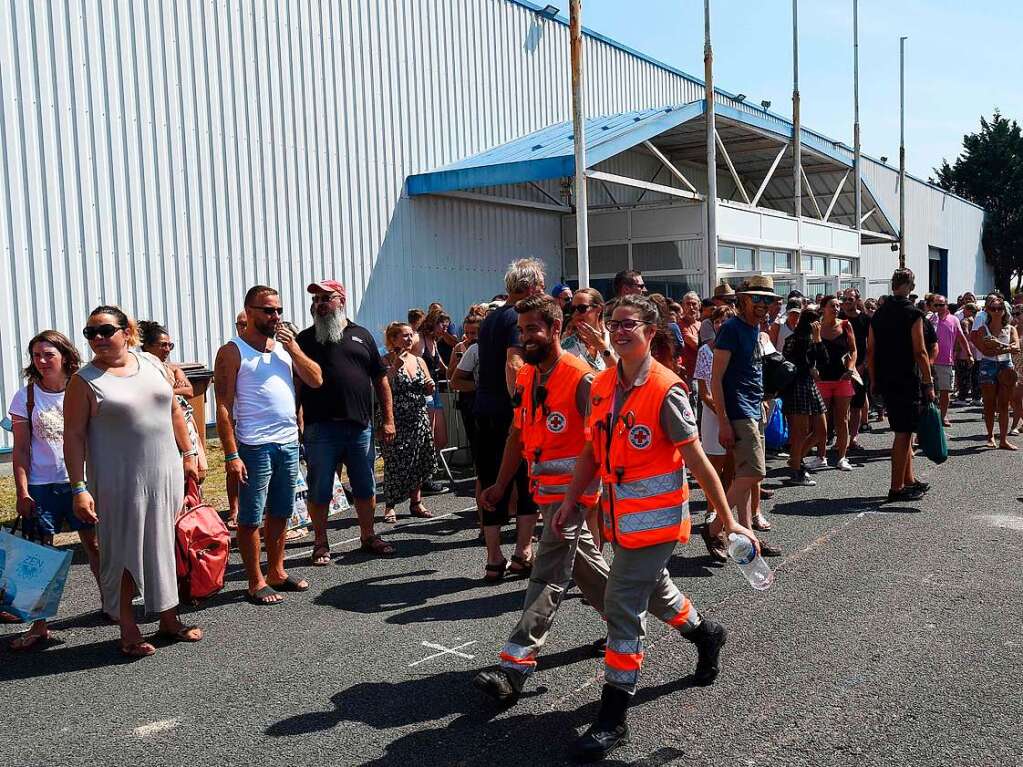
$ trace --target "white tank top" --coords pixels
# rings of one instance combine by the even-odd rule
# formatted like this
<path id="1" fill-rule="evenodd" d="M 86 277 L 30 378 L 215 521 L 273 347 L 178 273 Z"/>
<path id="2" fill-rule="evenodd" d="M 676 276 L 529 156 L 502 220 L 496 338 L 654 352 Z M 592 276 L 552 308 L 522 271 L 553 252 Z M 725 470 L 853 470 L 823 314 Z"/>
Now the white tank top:
<path id="1" fill-rule="evenodd" d="M 298 440 L 295 393 L 291 357 L 278 342 L 269 352 L 260 352 L 249 345 L 238 336 L 230 340 L 239 349 L 240 363 L 237 378 L 233 411 L 236 439 L 244 445 L 287 444 Z"/>

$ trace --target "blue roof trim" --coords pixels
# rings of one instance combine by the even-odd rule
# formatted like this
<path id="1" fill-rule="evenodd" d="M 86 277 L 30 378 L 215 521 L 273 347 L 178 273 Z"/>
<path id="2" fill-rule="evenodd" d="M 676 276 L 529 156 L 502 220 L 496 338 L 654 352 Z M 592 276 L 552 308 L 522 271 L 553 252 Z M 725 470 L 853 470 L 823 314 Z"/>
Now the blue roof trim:
<path id="1" fill-rule="evenodd" d="M 646 62 L 695 84 L 705 87 L 705 81 L 697 77 L 630 47 L 605 35 L 583 26 L 582 33 L 636 57 Z M 964 203 L 984 211 L 982 206 L 944 189 L 937 185 L 907 172 L 907 178 Z M 540 12 L 543 7 L 527 0 L 505 0 L 533 12 Z M 756 104 L 744 103 L 744 105 L 762 114 L 788 122 L 787 118 L 763 108 Z M 809 134 L 834 146 L 842 143 L 825 135 L 807 128 L 802 128 L 801 132 Z M 861 151 L 861 157 L 889 170 L 898 171 L 872 156 Z M 736 95 L 715 86 L 714 92 L 733 100 Z M 569 26 L 569 20 L 560 14 L 550 20 L 565 26 Z M 791 138 L 791 131 L 787 136 Z"/>
<path id="2" fill-rule="evenodd" d="M 410 196 L 507 184 L 544 180 L 575 175 L 573 126 L 571 122 L 561 122 L 541 129 L 434 171 L 408 176 L 405 189 Z M 587 167 L 592 167 L 645 141 L 703 114 L 705 107 L 703 100 L 684 105 L 644 110 L 586 119 L 586 147 Z"/>

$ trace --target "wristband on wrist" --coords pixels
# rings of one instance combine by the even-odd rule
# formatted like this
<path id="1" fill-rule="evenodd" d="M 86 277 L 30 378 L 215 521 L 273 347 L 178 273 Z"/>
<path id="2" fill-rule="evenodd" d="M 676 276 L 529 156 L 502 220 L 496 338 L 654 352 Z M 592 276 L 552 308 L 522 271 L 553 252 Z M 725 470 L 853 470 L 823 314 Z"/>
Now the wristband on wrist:
<path id="1" fill-rule="evenodd" d="M 233 460 L 241 458 L 238 452 L 234 452 L 225 456 L 225 462 L 233 461 Z"/>
<path id="2" fill-rule="evenodd" d="M 198 456 L 198 451 L 194 449 L 185 452 L 181 454 L 183 459 L 185 458 L 194 457 Z"/>
<path id="3" fill-rule="evenodd" d="M 77 495 L 88 492 L 88 488 L 84 482 L 76 483 L 72 486 L 71 495 Z"/>
<path id="4" fill-rule="evenodd" d="M 72 483 L 72 489 L 84 488 L 88 487 L 85 481 L 80 481 Z"/>

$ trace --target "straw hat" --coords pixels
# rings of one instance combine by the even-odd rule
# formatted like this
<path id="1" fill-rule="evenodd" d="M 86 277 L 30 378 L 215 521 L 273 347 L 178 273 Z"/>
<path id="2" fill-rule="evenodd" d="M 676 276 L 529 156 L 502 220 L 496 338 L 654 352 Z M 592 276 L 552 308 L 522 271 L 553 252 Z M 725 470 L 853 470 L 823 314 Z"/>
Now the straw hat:
<path id="1" fill-rule="evenodd" d="M 715 286 L 713 295 L 715 299 L 734 298 L 735 292 L 731 285 L 727 283 L 723 283 Z"/>
<path id="2" fill-rule="evenodd" d="M 744 280 L 738 291 L 739 294 L 760 295 L 776 298 L 782 298 L 774 292 L 773 278 L 769 276 L 753 275 Z"/>

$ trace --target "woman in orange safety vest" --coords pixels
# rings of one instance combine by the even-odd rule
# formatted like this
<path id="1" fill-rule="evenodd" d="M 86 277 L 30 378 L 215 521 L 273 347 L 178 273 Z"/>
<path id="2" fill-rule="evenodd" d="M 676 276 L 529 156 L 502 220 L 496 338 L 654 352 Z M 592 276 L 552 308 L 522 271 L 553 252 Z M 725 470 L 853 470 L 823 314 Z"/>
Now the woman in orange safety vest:
<path id="1" fill-rule="evenodd" d="M 608 627 L 604 688 L 597 720 L 576 743 L 576 754 L 585 759 L 599 759 L 629 739 L 625 713 L 636 688 L 644 654 L 645 619 L 650 594 L 666 584 L 678 609 L 669 622 L 697 647 L 698 656 L 695 679 L 707 685 L 717 676 L 719 654 L 728 634 L 722 626 L 702 617 L 690 601 L 672 583 L 665 567 L 677 543 L 688 541 L 690 530 L 686 470 L 691 470 L 714 508 L 720 509 L 724 532 L 745 535 L 759 545 L 753 532 L 739 525 L 730 513 L 723 488 L 699 442 L 696 420 L 679 377 L 653 359 L 649 350 L 659 319 L 656 305 L 645 296 L 629 295 L 618 300 L 608 325 L 620 363 L 598 374 L 592 385 L 586 427 L 587 444 L 576 461 L 574 477 L 553 523 L 556 532 L 579 521 L 578 500 L 598 472 L 603 482 L 600 513 L 602 535 L 616 548 L 605 593 L 605 615 Z"/>

